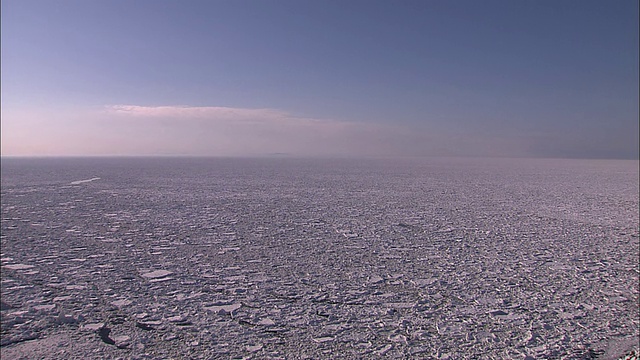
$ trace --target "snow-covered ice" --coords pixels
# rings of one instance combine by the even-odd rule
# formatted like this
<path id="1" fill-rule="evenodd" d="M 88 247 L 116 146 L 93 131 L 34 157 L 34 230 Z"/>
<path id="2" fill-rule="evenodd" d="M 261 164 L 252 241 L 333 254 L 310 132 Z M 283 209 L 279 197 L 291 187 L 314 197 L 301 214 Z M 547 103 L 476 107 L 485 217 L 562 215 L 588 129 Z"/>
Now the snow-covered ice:
<path id="1" fill-rule="evenodd" d="M 324 358 L 347 359 L 375 358 L 444 359 L 561 359 L 616 358 L 638 345 L 639 257 L 638 161 L 470 159 L 370 160 L 236 159 L 147 159 L 57 160 L 58 168 L 43 161 L 42 170 L 19 159 L 3 160 L 1 252 L 1 358 L 20 358 L 25 352 L 42 359 L 77 358 Z M 108 172 L 109 182 L 89 177 Z M 90 186 L 67 186 L 70 176 L 76 185 L 92 181 Z"/>
<path id="2" fill-rule="evenodd" d="M 77 185 L 81 184 L 95 181 L 101 179 L 98 177 L 94 177 L 94 178 L 82 180 L 73 181 L 69 184 L 73 185 Z"/>

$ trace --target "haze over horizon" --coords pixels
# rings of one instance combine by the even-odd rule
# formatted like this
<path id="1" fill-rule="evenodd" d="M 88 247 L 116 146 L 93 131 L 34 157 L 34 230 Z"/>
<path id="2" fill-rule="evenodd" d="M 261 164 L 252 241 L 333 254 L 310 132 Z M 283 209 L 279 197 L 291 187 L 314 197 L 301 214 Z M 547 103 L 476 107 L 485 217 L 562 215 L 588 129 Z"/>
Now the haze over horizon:
<path id="1" fill-rule="evenodd" d="M 5 0 L 1 2 L 1 156 L 110 156 L 117 155 L 258 156 L 279 153 L 295 156 L 481 156 L 639 159 L 639 126 L 638 1 L 404 1 L 289 1 L 279 0 L 197 1 L 139 0 L 87 1 Z"/>

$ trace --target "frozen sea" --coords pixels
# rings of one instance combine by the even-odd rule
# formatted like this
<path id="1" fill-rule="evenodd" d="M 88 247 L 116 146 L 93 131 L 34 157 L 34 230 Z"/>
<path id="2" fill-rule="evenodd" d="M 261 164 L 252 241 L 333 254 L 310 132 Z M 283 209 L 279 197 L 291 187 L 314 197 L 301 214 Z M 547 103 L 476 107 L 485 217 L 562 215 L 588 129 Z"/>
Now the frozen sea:
<path id="1" fill-rule="evenodd" d="M 429 158 L 425 159 L 163 158 L 85 158 L 33 159 L 1 158 L 1 358 L 138 359 L 356 359 L 379 358 L 446 359 L 616 359 L 639 346 L 639 161 Z"/>

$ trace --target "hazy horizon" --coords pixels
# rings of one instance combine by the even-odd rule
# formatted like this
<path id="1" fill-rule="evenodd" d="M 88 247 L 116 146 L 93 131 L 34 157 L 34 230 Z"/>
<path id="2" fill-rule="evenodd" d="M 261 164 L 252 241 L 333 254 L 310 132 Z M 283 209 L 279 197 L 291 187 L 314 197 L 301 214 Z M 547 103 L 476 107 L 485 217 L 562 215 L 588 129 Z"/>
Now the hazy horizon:
<path id="1" fill-rule="evenodd" d="M 1 2 L 2 91 L 1 156 L 39 157 L 118 156 L 265 157 L 273 155 L 292 157 L 471 157 L 640 159 L 638 108 L 638 1 L 567 1 L 563 2 L 455 1 L 315 1 L 111 1 L 107 2 L 10 0 Z"/>
<path id="2" fill-rule="evenodd" d="M 164 155 L 143 155 L 135 154 L 113 155 L 106 154 L 98 155 L 77 155 L 71 154 L 69 155 L 0 155 L 0 159 L 142 159 L 146 158 L 151 159 L 272 159 L 325 160 L 391 160 L 395 159 L 418 160 L 422 159 L 426 160 L 431 159 L 436 160 L 440 159 L 481 160 L 556 160 L 560 161 L 565 160 L 570 161 L 574 160 L 583 161 L 629 161 L 640 162 L 638 158 L 595 157 L 591 158 L 581 157 L 536 157 L 484 156 L 440 156 L 436 155 L 414 156 L 378 156 L 356 155 L 320 155 L 310 156 L 283 154 L 233 155 L 192 155 L 188 154 L 184 155 L 180 154 Z"/>

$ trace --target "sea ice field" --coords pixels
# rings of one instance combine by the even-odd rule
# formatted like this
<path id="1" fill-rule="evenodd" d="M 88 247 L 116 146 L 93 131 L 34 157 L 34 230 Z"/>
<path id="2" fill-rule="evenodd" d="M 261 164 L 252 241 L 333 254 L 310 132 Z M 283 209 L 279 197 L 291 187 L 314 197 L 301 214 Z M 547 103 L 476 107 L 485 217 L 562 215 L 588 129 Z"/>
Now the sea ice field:
<path id="1" fill-rule="evenodd" d="M 176 158 L 2 158 L 1 195 L 1 359 L 588 359 L 619 359 L 639 347 L 639 161 L 589 160 L 432 158 L 416 159 Z"/>

